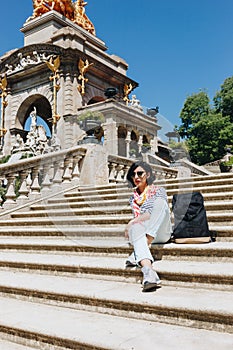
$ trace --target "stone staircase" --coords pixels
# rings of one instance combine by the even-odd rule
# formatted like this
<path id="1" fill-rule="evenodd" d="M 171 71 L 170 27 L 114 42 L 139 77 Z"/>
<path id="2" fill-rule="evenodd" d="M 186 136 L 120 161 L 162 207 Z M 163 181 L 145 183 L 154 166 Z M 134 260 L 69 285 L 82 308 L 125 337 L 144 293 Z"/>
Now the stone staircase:
<path id="1" fill-rule="evenodd" d="M 124 238 L 124 229 L 132 214 L 127 202 L 131 191 L 125 184 L 110 184 L 106 186 L 92 188 L 76 187 L 37 200 L 29 206 L 22 206 L 17 210 L 1 214 L 0 239 L 0 350 L 54 349 L 134 349 L 147 350 L 153 347 L 159 350 L 175 349 L 233 349 L 233 295 L 233 174 L 222 174 L 202 177 L 175 179 L 158 182 L 166 188 L 170 204 L 174 193 L 190 191 L 201 191 L 204 197 L 210 229 L 217 231 L 217 241 L 207 244 L 178 245 L 173 243 L 152 246 L 152 251 L 156 260 L 154 266 L 162 280 L 162 288 L 152 293 L 141 293 L 141 273 L 139 269 L 125 269 L 124 264 L 125 260 L 132 250 Z"/>

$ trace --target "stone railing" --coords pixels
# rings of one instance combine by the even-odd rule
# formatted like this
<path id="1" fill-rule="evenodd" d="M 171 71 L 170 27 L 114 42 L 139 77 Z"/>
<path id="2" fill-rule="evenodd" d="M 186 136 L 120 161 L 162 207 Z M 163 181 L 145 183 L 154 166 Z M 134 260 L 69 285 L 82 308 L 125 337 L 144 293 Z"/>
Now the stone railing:
<path id="1" fill-rule="evenodd" d="M 198 176 L 213 175 L 213 172 L 210 171 L 204 168 L 206 167 L 202 166 L 199 166 L 193 163 L 187 159 L 183 158 L 184 159 L 180 159 L 177 164 L 177 168 L 179 166 L 187 167 L 186 168 L 190 169 L 191 175 L 192 176 Z M 176 167 L 176 162 L 175 165 Z"/>
<path id="2" fill-rule="evenodd" d="M 126 180 L 126 176 L 129 168 L 134 161 L 130 159 L 123 157 L 110 155 L 108 156 L 109 178 L 109 182 L 125 182 Z M 156 176 L 156 180 L 161 180 L 173 178 L 176 178 L 178 173 L 177 169 L 159 165 L 150 164 Z"/>
<path id="3" fill-rule="evenodd" d="M 2 209 L 10 209 L 21 204 L 29 199 L 35 200 L 41 196 L 42 191 L 57 189 L 57 192 L 61 186 L 67 187 L 72 185 L 78 183 L 80 175 L 80 163 L 86 153 L 86 149 L 80 146 L 66 150 L 58 151 L 41 156 L 37 156 L 30 158 L 20 160 L 14 163 L 8 163 L 0 165 L 0 179 L 3 190 L 5 187 L 4 201 L 2 197 L 0 201 Z"/>
<path id="4" fill-rule="evenodd" d="M 85 159 L 87 149 L 81 145 L 70 149 L 58 151 L 35 157 L 19 160 L 15 162 L 0 165 L 0 179 L 1 189 L 4 193 L 0 200 L 0 208 L 3 210 L 14 210 L 14 208 L 24 206 L 30 202 L 40 200 L 41 198 L 54 195 L 60 191 L 76 186 L 80 185 L 81 165 Z M 127 173 L 129 168 L 134 160 L 123 157 L 109 155 L 107 164 L 109 172 L 108 182 L 114 183 L 125 182 Z M 162 179 L 177 178 L 177 169 L 152 164 L 152 167 L 158 180 Z"/>

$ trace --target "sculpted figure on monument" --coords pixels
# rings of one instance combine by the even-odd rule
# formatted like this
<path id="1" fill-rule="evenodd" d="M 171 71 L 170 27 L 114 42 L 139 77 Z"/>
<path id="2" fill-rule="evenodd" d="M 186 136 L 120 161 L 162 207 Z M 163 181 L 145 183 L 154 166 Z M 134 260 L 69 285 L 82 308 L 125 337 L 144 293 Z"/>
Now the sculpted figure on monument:
<path id="1" fill-rule="evenodd" d="M 85 13 L 85 7 L 87 4 L 87 2 L 85 2 L 82 0 L 77 0 L 74 5 L 75 7 L 75 17 L 74 22 L 92 34 L 95 35 L 95 30 L 94 26 Z"/>
<path id="2" fill-rule="evenodd" d="M 34 9 L 32 17 L 33 18 L 40 16 L 43 14 L 52 10 L 52 3 L 55 1 L 49 0 L 33 0 L 33 7 Z"/>
<path id="3" fill-rule="evenodd" d="M 56 0 L 54 1 L 53 2 L 52 9 L 60 13 L 66 17 L 71 20 L 74 20 L 74 8 L 72 0 Z"/>
<path id="4" fill-rule="evenodd" d="M 38 17 L 39 16 L 47 12 L 54 10 L 60 13 L 66 17 L 71 20 L 74 20 L 74 6 L 72 0 L 33 0 L 33 6 L 34 10 L 32 18 Z"/>
<path id="5" fill-rule="evenodd" d="M 74 2 L 71 0 L 33 0 L 33 9 L 34 7 L 33 15 L 28 20 L 32 19 L 50 11 L 54 10 L 60 13 L 64 16 L 77 24 L 95 36 L 95 29 L 93 23 L 89 19 L 85 13 L 85 7 L 88 3 L 83 0 L 77 0 Z"/>

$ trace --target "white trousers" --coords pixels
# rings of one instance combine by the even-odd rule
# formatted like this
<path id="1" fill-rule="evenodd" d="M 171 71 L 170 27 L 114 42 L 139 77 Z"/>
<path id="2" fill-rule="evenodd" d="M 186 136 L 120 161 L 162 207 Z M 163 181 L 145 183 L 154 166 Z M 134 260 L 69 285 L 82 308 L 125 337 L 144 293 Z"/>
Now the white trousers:
<path id="1" fill-rule="evenodd" d="M 169 206 L 164 198 L 159 198 L 155 200 L 153 209 L 149 220 L 143 221 L 139 223 L 134 224 L 130 227 L 129 234 L 129 242 L 134 246 L 134 251 L 135 259 L 137 263 L 144 259 L 148 259 L 154 261 L 147 243 L 147 235 L 154 237 L 152 244 L 156 243 L 160 244 L 166 243 L 170 239 L 172 231 L 172 227 L 171 223 Z"/>

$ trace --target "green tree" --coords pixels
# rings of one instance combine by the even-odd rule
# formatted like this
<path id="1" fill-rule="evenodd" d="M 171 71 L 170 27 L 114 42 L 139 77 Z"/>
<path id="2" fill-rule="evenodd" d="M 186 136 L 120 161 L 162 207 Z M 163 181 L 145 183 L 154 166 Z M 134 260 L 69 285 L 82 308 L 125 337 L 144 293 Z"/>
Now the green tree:
<path id="1" fill-rule="evenodd" d="M 192 135 L 187 141 L 190 157 L 193 162 L 201 165 L 219 159 L 221 159 L 226 152 L 225 148 L 227 144 L 233 144 L 233 125 L 230 120 L 230 116 L 223 117 L 220 113 L 219 115 L 213 112 L 206 116 L 201 117 L 199 121 L 193 126 L 192 131 Z"/>
<path id="2" fill-rule="evenodd" d="M 179 133 L 182 138 L 186 137 L 188 138 L 192 136 L 193 131 L 193 127 L 201 118 L 206 116 L 209 114 L 210 108 L 210 101 L 208 96 L 206 92 L 202 91 L 199 92 L 199 93 L 188 96 L 181 111 L 180 116 L 182 123 L 178 130 Z"/>
<path id="3" fill-rule="evenodd" d="M 181 111 L 180 116 L 182 123 L 177 130 L 181 136 L 186 142 L 191 160 L 200 165 L 216 160 L 221 159 L 226 152 L 226 145 L 233 144 L 233 129 L 232 118 L 228 111 L 232 110 L 233 114 L 233 104 L 231 106 L 231 100 L 233 102 L 233 78 L 223 84 L 221 91 L 216 95 L 214 100 L 215 108 L 211 108 L 209 98 L 206 92 L 202 91 L 192 95 L 187 98 Z M 225 97 L 231 95 L 231 86 L 232 88 L 232 100 Z M 229 105 L 227 105 L 227 101 L 229 101 Z"/>
<path id="4" fill-rule="evenodd" d="M 213 100 L 216 110 L 218 113 L 222 113 L 223 116 L 230 116 L 231 120 L 232 123 L 233 121 L 233 76 L 228 78 L 227 78 L 221 86 L 221 88 L 219 92 L 217 92 Z"/>

